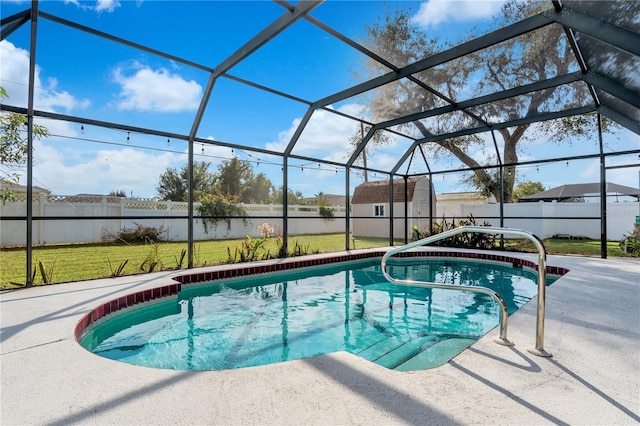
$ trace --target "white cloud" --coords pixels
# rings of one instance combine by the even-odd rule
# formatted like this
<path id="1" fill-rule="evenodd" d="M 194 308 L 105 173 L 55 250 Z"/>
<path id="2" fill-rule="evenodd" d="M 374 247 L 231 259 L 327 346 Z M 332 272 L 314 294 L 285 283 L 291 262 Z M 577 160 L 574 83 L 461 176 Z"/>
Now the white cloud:
<path id="1" fill-rule="evenodd" d="M 161 174 L 169 167 L 178 167 L 185 162 L 182 154 L 166 152 L 160 154 L 141 151 L 130 147 L 119 149 L 101 150 L 97 151 L 83 161 L 77 162 L 77 158 L 73 159 L 50 144 L 37 142 L 35 146 L 36 158 L 34 164 L 34 183 L 61 195 L 71 195 L 79 193 L 90 193 L 105 194 L 112 190 L 122 189 L 137 196 L 150 197 L 155 196 L 155 187 Z"/>
<path id="2" fill-rule="evenodd" d="M 130 110 L 136 109 L 145 111 L 174 112 L 193 110 L 198 108 L 202 95 L 202 88 L 195 80 L 186 81 L 179 75 L 170 73 L 167 69 L 162 68 L 154 70 L 148 67 L 140 67 L 133 75 L 126 75 L 121 68 L 117 68 L 113 74 L 114 81 L 121 86 L 119 109 Z"/>
<path id="3" fill-rule="evenodd" d="M 346 163 L 355 148 L 349 144 L 349 139 L 360 131 L 360 122 L 323 110 L 316 110 L 297 142 L 292 152 L 293 154 L 341 163 Z M 395 135 L 390 135 L 390 142 L 368 153 L 368 167 L 376 169 L 389 170 L 395 165 L 402 153 L 396 148 L 401 144 Z M 301 121 L 300 117 L 292 121 L 291 127 L 279 133 L 277 140 L 266 144 L 266 149 L 281 152 L 285 150 Z M 364 105 L 353 103 L 340 106 L 337 111 L 356 117 L 367 117 Z M 322 178 L 335 177 L 335 170 L 330 165 L 316 170 L 313 166 L 308 173 L 306 168 L 304 173 L 309 177 L 311 172 L 314 178 Z"/>
<path id="4" fill-rule="evenodd" d="M 95 9 L 98 12 L 112 12 L 118 7 L 120 7 L 120 2 L 117 0 L 97 0 L 96 4 Z"/>
<path id="5" fill-rule="evenodd" d="M 638 188 L 640 184 L 640 164 L 638 168 L 628 167 L 607 170 L 606 175 L 607 182 Z M 577 175 L 585 182 L 600 182 L 600 163 L 598 159 L 591 159 L 586 165 L 581 163 L 580 170 Z M 621 158 L 611 157 L 607 159 L 607 167 L 624 166 L 628 166 L 630 163 L 628 158 Z"/>
<path id="6" fill-rule="evenodd" d="M 495 14 L 500 8 L 504 2 L 503 0 L 429 0 L 420 4 L 419 10 L 412 18 L 413 22 L 421 26 L 428 27 L 434 27 L 440 24 L 450 22 L 467 22 L 476 20 L 489 18 Z"/>
<path id="7" fill-rule="evenodd" d="M 110 13 L 115 11 L 115 9 L 121 6 L 120 2 L 117 0 L 97 0 L 95 6 L 92 6 L 83 1 L 75 0 L 64 0 L 64 4 L 70 4 L 74 5 L 83 10 L 94 10 L 99 13 L 104 12 Z"/>
<path id="8" fill-rule="evenodd" d="M 347 159 L 347 153 L 353 150 L 349 146 L 349 139 L 359 128 L 359 123 L 355 121 L 324 110 L 315 111 L 296 144 L 293 153 L 300 155 L 343 162 Z M 300 117 L 292 121 L 291 127 L 279 133 L 277 140 L 266 144 L 266 149 L 280 152 L 284 151 L 301 121 Z M 338 111 L 349 114 L 361 115 L 363 108 L 360 104 L 349 104 L 339 107 Z"/>
<path id="9" fill-rule="evenodd" d="M 9 94 L 8 104 L 26 107 L 28 94 L 28 84 L 29 52 L 12 44 L 11 42 L 5 40 L 0 43 L 0 62 L 2 66 L 1 84 Z M 34 105 L 36 109 L 57 112 L 61 109 L 67 112 L 89 106 L 89 100 L 79 100 L 66 91 L 57 91 L 57 81 L 54 77 L 43 81 L 40 75 L 42 71 L 40 67 L 36 65 L 34 83 Z"/>

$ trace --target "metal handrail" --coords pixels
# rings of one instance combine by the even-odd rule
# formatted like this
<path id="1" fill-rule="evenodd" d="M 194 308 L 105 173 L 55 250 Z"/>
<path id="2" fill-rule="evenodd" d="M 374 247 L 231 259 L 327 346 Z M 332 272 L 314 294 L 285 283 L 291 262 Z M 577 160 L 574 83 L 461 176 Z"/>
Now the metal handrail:
<path id="1" fill-rule="evenodd" d="M 394 255 L 411 249 L 438 241 L 461 233 L 470 232 L 503 235 L 511 235 L 524 237 L 533 242 L 538 251 L 538 288 L 536 334 L 536 343 L 534 349 L 527 349 L 531 353 L 539 356 L 548 357 L 553 356 L 544 350 L 544 324 L 546 289 L 546 251 L 542 240 L 534 234 L 525 230 L 513 228 L 476 226 L 462 226 L 389 250 L 382 258 L 381 267 L 384 277 L 391 283 L 411 286 L 432 288 L 451 289 L 468 291 L 490 295 L 497 301 L 501 308 L 500 325 L 500 337 L 494 342 L 508 346 L 514 345 L 507 338 L 508 314 L 505 302 L 499 294 L 491 289 L 484 287 L 425 282 L 406 279 L 402 280 L 391 277 L 387 272 L 386 268 L 387 260 Z"/>

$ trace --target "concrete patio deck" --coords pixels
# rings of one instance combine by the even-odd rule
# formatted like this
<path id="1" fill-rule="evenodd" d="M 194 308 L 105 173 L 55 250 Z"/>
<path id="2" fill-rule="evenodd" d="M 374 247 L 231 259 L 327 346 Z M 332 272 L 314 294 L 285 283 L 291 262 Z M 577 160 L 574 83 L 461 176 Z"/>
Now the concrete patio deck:
<path id="1" fill-rule="evenodd" d="M 167 284 L 174 272 L 89 281 L 3 292 L 0 301 L 1 322 L 0 421 L 2 425 L 130 424 L 295 425 L 482 424 L 533 424 L 612 425 L 640 423 L 640 262 L 636 260 L 549 256 L 547 264 L 572 270 L 547 289 L 545 349 L 553 354 L 553 358 L 539 358 L 526 351 L 535 343 L 535 299 L 510 317 L 509 337 L 517 346 L 503 347 L 491 342 L 498 334 L 497 328 L 451 361 L 439 368 L 409 373 L 391 371 L 344 352 L 266 366 L 226 371 L 191 372 L 162 370 L 129 365 L 95 356 L 78 345 L 73 335 L 75 325 L 82 316 L 101 303 L 132 292 Z M 534 256 L 514 254 L 534 261 Z"/>

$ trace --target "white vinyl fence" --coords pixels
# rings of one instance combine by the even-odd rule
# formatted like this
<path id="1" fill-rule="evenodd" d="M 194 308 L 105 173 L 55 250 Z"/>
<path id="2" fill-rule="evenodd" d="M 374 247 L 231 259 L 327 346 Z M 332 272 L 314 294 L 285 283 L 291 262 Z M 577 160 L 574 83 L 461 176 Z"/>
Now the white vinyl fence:
<path id="1" fill-rule="evenodd" d="M 139 225 L 164 229 L 162 236 L 165 240 L 186 241 L 188 234 L 188 219 L 154 218 L 152 216 L 168 216 L 185 217 L 188 213 L 188 204 L 184 202 L 167 202 L 148 199 L 125 198 L 102 196 L 51 196 L 40 194 L 34 196 L 33 217 L 56 217 L 55 220 L 33 220 L 33 244 L 85 243 L 101 241 L 112 238 L 124 229 L 132 229 Z M 241 219 L 231 219 L 229 225 L 224 220 L 220 220 L 214 225 L 208 224 L 206 234 L 201 220 L 196 220 L 194 226 L 194 240 L 203 240 L 243 238 L 247 235 L 254 237 L 261 235 L 261 224 L 268 223 L 275 227 L 277 233 L 282 230 L 282 205 L 261 205 L 241 204 L 247 215 L 245 222 Z M 289 235 L 336 233 L 345 232 L 345 219 L 338 217 L 334 219 L 321 217 L 318 206 L 303 206 L 293 205 L 288 208 L 289 221 L 288 226 Z M 26 222 L 22 220 L 2 220 L 0 230 L 0 246 L 25 245 Z M 21 201 L 9 202 L 0 207 L 0 218 L 11 216 L 24 216 L 26 212 L 26 202 L 24 196 Z M 335 216 L 345 216 L 345 207 L 333 206 Z M 141 219 L 120 219 L 129 216 L 141 216 Z M 112 216 L 116 219 L 102 219 L 97 217 Z M 152 219 L 142 219 L 145 215 Z"/>
<path id="2" fill-rule="evenodd" d="M 85 243 L 102 241 L 118 234 L 121 230 L 135 228 L 138 224 L 165 230 L 162 236 L 165 240 L 186 241 L 188 228 L 186 219 L 157 218 L 145 219 L 123 219 L 119 217 L 142 216 L 187 216 L 187 203 L 101 196 L 52 196 L 40 194 L 34 196 L 33 217 L 56 217 L 56 220 L 33 220 L 33 244 Z M 600 239 L 600 203 L 540 203 L 504 204 L 505 226 L 529 230 L 543 239 L 557 235 Z M 282 205 L 248 205 L 241 205 L 247 214 L 246 223 L 241 219 L 231 219 L 229 225 L 222 219 L 215 226 L 209 225 L 207 234 L 200 219 L 194 222 L 194 240 L 243 238 L 247 235 L 254 237 L 261 236 L 261 224 L 268 223 L 276 227 L 276 233 L 282 230 Z M 292 236 L 306 234 L 345 233 L 345 207 L 334 206 L 336 219 L 328 219 L 321 217 L 318 206 L 295 206 L 289 206 L 288 232 Z M 621 240 L 623 236 L 632 232 L 636 218 L 640 214 L 638 203 L 607 203 L 607 236 L 610 241 Z M 462 204 L 454 209 L 448 207 L 446 211 L 438 207 L 435 218 L 436 222 L 443 217 L 467 218 L 471 213 L 481 225 L 485 220 L 495 226 L 500 226 L 499 219 L 486 219 L 482 217 L 499 217 L 499 204 Z M 0 246 L 25 245 L 26 225 L 25 220 L 0 220 Z M 12 216 L 25 216 L 27 203 L 23 201 L 9 202 L 0 207 L 0 218 Z M 377 221 L 380 227 L 388 227 L 388 221 Z M 421 227 L 428 227 L 428 220 L 419 220 Z M 536 219 L 509 219 L 509 217 L 532 217 Z M 115 219 L 95 219 L 112 215 Z M 592 216 L 597 219 L 580 219 Z M 354 230 L 352 221 L 349 228 Z"/>
<path id="3" fill-rule="evenodd" d="M 504 226 L 528 230 L 542 238 L 548 238 L 558 235 L 569 237 L 582 237 L 592 239 L 601 239 L 600 203 L 573 203 L 539 202 L 537 203 L 516 203 L 504 205 Z M 607 240 L 612 241 L 620 240 L 627 234 L 633 232 L 636 216 L 640 215 L 638 202 L 624 202 L 622 203 L 607 203 Z M 500 204 L 460 204 L 456 210 L 450 208 L 445 211 L 437 208 L 437 219 L 444 217 L 466 218 L 471 214 L 475 217 L 478 224 L 488 222 L 495 226 L 500 226 L 500 219 L 483 219 L 483 217 L 500 217 Z M 532 217 L 535 219 L 519 219 L 523 217 Z M 597 219 L 585 219 L 591 217 Z"/>

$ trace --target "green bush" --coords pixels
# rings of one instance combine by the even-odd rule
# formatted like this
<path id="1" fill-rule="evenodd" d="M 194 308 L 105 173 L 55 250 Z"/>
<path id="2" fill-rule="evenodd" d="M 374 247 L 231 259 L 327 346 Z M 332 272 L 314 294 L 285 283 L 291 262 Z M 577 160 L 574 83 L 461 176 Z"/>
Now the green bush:
<path id="1" fill-rule="evenodd" d="M 115 242 L 120 242 L 129 244 L 142 243 L 150 243 L 163 241 L 162 234 L 166 233 L 166 229 L 162 226 L 158 228 L 158 227 L 145 226 L 140 224 L 134 223 L 135 227 L 133 228 L 123 228 L 115 235 L 107 236 L 103 236 L 103 240 Z"/>
<path id="2" fill-rule="evenodd" d="M 213 195 L 206 195 L 199 200 L 199 204 L 196 208 L 201 218 L 205 231 L 208 235 L 209 226 L 217 227 L 218 221 L 223 219 L 227 224 L 227 226 L 230 230 L 231 224 L 231 218 L 236 217 L 241 217 L 245 226 L 248 222 L 245 210 L 236 203 L 235 200 L 228 200 L 222 197 Z"/>
<path id="3" fill-rule="evenodd" d="M 434 242 L 431 245 L 461 248 L 478 249 L 494 249 L 497 235 L 480 233 L 461 233 L 445 239 Z M 467 219 L 460 219 L 456 227 L 454 218 L 450 223 L 444 217 L 441 222 L 434 223 L 433 230 L 433 234 L 427 229 L 422 231 L 416 226 L 414 226 L 411 241 L 416 241 L 462 226 L 477 226 L 475 219 L 471 213 Z M 482 226 L 491 226 L 486 220 Z"/>
<path id="4" fill-rule="evenodd" d="M 320 216 L 321 216 L 326 220 L 333 220 L 335 215 L 335 211 L 333 208 L 325 206 L 320 206 L 319 209 Z"/>
<path id="5" fill-rule="evenodd" d="M 640 257 L 640 227 L 636 227 L 633 232 L 629 234 L 625 234 L 623 238 L 620 242 L 620 247 L 622 251 L 632 256 L 636 257 Z"/>

